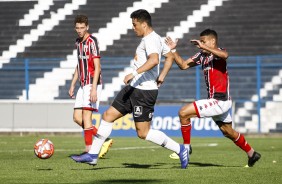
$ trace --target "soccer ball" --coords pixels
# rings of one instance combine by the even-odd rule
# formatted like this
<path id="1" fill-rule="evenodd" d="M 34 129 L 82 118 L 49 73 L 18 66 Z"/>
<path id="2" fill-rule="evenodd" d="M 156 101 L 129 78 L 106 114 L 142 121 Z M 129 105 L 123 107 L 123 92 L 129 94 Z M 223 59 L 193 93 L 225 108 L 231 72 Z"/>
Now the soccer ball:
<path id="1" fill-rule="evenodd" d="M 41 159 L 47 159 L 51 157 L 53 155 L 54 151 L 54 146 L 52 142 L 50 140 L 46 139 L 42 139 L 38 141 L 37 141 L 35 145 L 34 146 L 34 152 L 37 157 Z"/>

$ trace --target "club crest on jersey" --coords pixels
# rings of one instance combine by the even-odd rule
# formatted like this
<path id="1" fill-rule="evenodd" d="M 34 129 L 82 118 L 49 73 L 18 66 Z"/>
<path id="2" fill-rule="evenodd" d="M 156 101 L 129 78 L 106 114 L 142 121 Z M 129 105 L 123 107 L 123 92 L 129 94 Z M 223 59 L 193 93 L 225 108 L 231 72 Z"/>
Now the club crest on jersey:
<path id="1" fill-rule="evenodd" d="M 134 106 L 134 117 L 138 117 L 142 115 L 143 113 L 143 107 L 141 106 Z"/>
<path id="2" fill-rule="evenodd" d="M 88 49 L 88 45 L 84 45 L 83 48 L 85 53 L 87 53 Z"/>

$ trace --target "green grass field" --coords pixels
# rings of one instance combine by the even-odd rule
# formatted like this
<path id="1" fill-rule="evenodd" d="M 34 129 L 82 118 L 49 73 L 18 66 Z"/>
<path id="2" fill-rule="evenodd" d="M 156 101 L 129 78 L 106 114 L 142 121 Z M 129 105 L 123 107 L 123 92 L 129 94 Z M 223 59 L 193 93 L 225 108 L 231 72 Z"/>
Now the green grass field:
<path id="1" fill-rule="evenodd" d="M 266 183 L 270 184 L 277 183 L 282 184 L 282 145 L 281 138 L 271 138 L 267 137 L 259 138 L 255 138 L 247 137 L 248 142 L 262 154 L 261 160 L 252 168 L 245 168 L 247 161 L 247 157 L 245 153 L 235 146 L 232 142 L 225 138 L 192 138 L 193 153 L 190 158 L 190 164 L 188 169 L 184 170 L 180 168 L 179 160 L 173 160 L 169 158 L 170 151 L 163 148 L 137 138 L 114 138 L 114 144 L 104 159 L 100 159 L 95 167 L 84 164 L 75 163 L 68 156 L 72 154 L 81 152 L 83 148 L 83 140 L 81 136 L 75 135 L 28 135 L 24 136 L 6 135 L 0 135 L 0 183 L 76 183 L 95 183 L 102 184 L 111 183 L 115 184 L 120 183 L 174 183 L 178 184 L 183 183 L 228 183 L 226 184 L 237 183 Z M 33 145 L 39 138 L 48 138 L 54 143 L 55 149 L 55 153 L 50 159 L 44 160 L 38 159 L 33 152 Z M 179 142 L 181 142 L 181 138 L 173 138 Z"/>

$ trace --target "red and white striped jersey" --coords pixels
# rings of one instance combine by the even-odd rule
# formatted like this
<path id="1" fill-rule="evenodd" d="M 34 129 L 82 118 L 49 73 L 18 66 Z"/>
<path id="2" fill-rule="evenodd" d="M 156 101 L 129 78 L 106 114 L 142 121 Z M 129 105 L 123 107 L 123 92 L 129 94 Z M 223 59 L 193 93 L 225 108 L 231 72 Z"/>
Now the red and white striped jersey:
<path id="1" fill-rule="evenodd" d="M 227 70 L 227 61 L 224 59 L 214 56 L 213 54 L 207 55 L 201 52 L 196 53 L 194 56 L 190 58 L 198 65 L 202 65 L 202 69 L 204 73 L 205 81 L 207 87 L 208 97 L 209 98 L 213 98 L 219 100 L 225 100 L 223 101 L 230 99 L 229 92 L 229 78 Z M 225 49 L 219 48 L 220 50 L 224 50 Z"/>
<path id="2" fill-rule="evenodd" d="M 92 84 L 95 70 L 94 61 L 95 58 L 100 58 L 100 52 L 97 38 L 91 35 L 89 35 L 85 41 L 81 42 L 79 38 L 76 39 L 76 44 L 78 60 L 78 64 L 77 66 L 79 77 L 81 87 L 88 84 Z M 101 72 L 98 80 L 98 84 L 102 84 Z"/>

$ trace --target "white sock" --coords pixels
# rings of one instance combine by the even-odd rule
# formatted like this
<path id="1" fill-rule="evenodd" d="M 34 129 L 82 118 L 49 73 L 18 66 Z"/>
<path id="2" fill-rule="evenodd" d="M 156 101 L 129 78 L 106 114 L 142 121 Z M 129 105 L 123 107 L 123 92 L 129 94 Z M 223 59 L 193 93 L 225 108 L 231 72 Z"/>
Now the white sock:
<path id="1" fill-rule="evenodd" d="M 190 144 L 184 144 L 185 147 L 188 151 L 189 153 L 190 149 Z"/>
<path id="2" fill-rule="evenodd" d="M 162 146 L 168 149 L 177 153 L 181 152 L 180 151 L 180 147 L 179 144 L 170 138 L 165 134 L 162 132 L 158 130 L 150 129 L 146 137 L 146 140 L 150 141 L 154 143 Z"/>
<path id="3" fill-rule="evenodd" d="M 92 154 L 99 154 L 101 148 L 103 144 L 107 137 L 109 137 L 111 133 L 112 129 L 113 123 L 111 123 L 107 122 L 102 119 L 100 125 L 98 129 L 97 134 L 94 138 L 90 151 L 87 153 Z"/>

